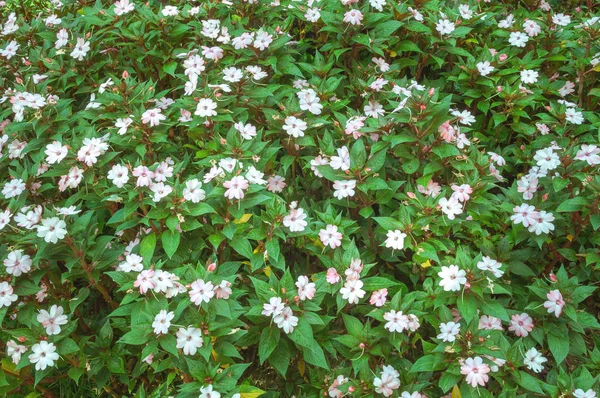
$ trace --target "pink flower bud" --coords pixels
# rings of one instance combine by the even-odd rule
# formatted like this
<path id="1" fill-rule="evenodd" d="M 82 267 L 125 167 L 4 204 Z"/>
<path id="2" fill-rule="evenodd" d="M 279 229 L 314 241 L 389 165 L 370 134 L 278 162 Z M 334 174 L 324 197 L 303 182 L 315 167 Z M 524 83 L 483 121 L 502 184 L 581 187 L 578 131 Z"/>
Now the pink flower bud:
<path id="1" fill-rule="evenodd" d="M 355 390 L 354 386 L 349 386 L 348 391 L 349 393 L 353 393 Z"/>
<path id="2" fill-rule="evenodd" d="M 550 275 L 549 273 L 549 277 L 552 282 L 557 282 L 557 278 L 556 278 L 555 274 L 551 273 Z"/>
<path id="3" fill-rule="evenodd" d="M 415 199 L 416 197 L 416 195 L 412 192 L 407 192 L 407 196 L 412 199 Z"/>
<path id="4" fill-rule="evenodd" d="M 26 337 L 25 336 L 21 336 L 16 339 L 20 342 L 24 342 L 26 341 Z"/>
<path id="5" fill-rule="evenodd" d="M 497 86 L 497 89 L 496 87 L 497 92 L 502 92 L 503 90 L 502 86 Z"/>
<path id="6" fill-rule="evenodd" d="M 226 139 L 222 138 L 220 140 L 221 145 L 226 145 L 227 143 Z"/>
<path id="7" fill-rule="evenodd" d="M 216 263 L 212 262 L 214 263 L 212 263 L 207 266 L 207 270 L 210 272 L 214 272 L 216 269 Z"/>
<path id="8" fill-rule="evenodd" d="M 470 282 L 467 281 L 465 284 L 465 288 L 466 290 L 470 289 L 471 285 L 470 286 Z"/>
<path id="9" fill-rule="evenodd" d="M 218 98 L 220 98 L 222 95 L 222 93 L 220 92 L 218 92 L 214 95 Z"/>
<path id="10" fill-rule="evenodd" d="M 359 345 L 359 347 L 362 351 L 363 348 L 364 350 L 366 346 L 362 341 Z"/>
<path id="11" fill-rule="evenodd" d="M 547 193 L 542 196 L 542 200 L 545 201 L 548 199 L 548 193 Z"/>
<path id="12" fill-rule="evenodd" d="M 127 70 L 124 70 L 122 73 L 122 77 L 123 79 L 127 79 L 129 76 L 129 74 Z"/>
<path id="13" fill-rule="evenodd" d="M 428 92 L 429 97 L 430 96 L 433 96 L 435 93 L 435 88 L 430 88 Z"/>
<path id="14" fill-rule="evenodd" d="M 508 58 L 507 54 L 501 54 L 499 57 L 500 62 L 504 62 Z"/>

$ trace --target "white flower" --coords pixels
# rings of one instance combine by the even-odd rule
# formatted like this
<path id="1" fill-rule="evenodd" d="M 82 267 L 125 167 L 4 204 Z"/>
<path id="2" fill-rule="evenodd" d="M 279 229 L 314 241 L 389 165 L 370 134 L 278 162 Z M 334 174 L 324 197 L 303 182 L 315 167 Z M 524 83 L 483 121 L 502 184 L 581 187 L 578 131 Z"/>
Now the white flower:
<path id="1" fill-rule="evenodd" d="M 18 196 L 26 190 L 26 185 L 22 179 L 14 179 L 9 182 L 5 184 L 3 188 L 2 193 L 6 199 L 9 199 Z"/>
<path id="2" fill-rule="evenodd" d="M 315 23 L 321 18 L 320 11 L 318 8 L 308 8 L 304 16 L 309 22 L 311 22 Z"/>
<path id="3" fill-rule="evenodd" d="M 285 130 L 287 134 L 296 138 L 304 136 L 304 132 L 307 128 L 307 123 L 293 116 L 289 116 L 285 118 L 285 123 L 283 126 L 283 130 Z"/>
<path id="4" fill-rule="evenodd" d="M 353 9 L 349 11 L 348 11 L 344 14 L 344 18 L 343 21 L 350 24 L 355 25 L 360 25 L 363 18 L 363 15 L 359 10 Z"/>
<path id="5" fill-rule="evenodd" d="M 267 185 L 267 190 L 275 193 L 279 193 L 283 191 L 283 190 L 287 185 L 285 182 L 285 178 L 281 176 L 276 175 L 268 178 Z"/>
<path id="6" fill-rule="evenodd" d="M 52 218 L 43 219 L 40 225 L 37 226 L 37 236 L 44 239 L 47 243 L 57 243 L 61 239 L 65 237 L 67 233 L 66 227 L 66 223 L 62 220 L 57 217 L 50 217 Z"/>
<path id="7" fill-rule="evenodd" d="M 561 163 L 558 155 L 553 152 L 553 147 L 548 147 L 535 152 L 534 159 L 539 167 L 547 171 L 556 169 Z"/>
<path id="8" fill-rule="evenodd" d="M 26 346 L 17 344 L 14 340 L 9 340 L 6 344 L 6 354 L 11 357 L 12 361 L 14 364 L 18 364 L 20 362 L 22 354 L 26 352 L 27 351 L 27 347 Z"/>
<path id="9" fill-rule="evenodd" d="M 548 213 L 545 211 L 539 211 L 534 219 L 534 223 L 531 224 L 528 229 L 529 231 L 539 235 L 543 233 L 549 233 L 554 230 L 555 226 L 551 222 L 555 220 L 555 218 L 552 213 Z"/>
<path id="10" fill-rule="evenodd" d="M 267 183 L 267 181 L 263 179 L 264 175 L 265 174 L 258 170 L 253 166 L 248 167 L 248 171 L 245 176 L 247 180 L 251 183 L 256 184 L 263 185 Z"/>
<path id="11" fill-rule="evenodd" d="M 179 14 L 179 10 L 174 6 L 165 6 L 165 8 L 160 12 L 165 16 L 176 16 Z"/>
<path id="12" fill-rule="evenodd" d="M 14 250 L 9 253 L 7 257 L 3 262 L 3 263 L 6 268 L 6 272 L 17 277 L 25 273 L 27 273 L 31 270 L 32 262 L 30 255 L 23 255 L 23 250 Z"/>
<path id="13" fill-rule="evenodd" d="M 128 273 L 132 271 L 137 272 L 141 272 L 143 269 L 143 257 L 136 254 L 127 254 L 125 260 L 126 261 L 121 262 L 118 266 L 117 270 Z"/>
<path id="14" fill-rule="evenodd" d="M 385 242 L 385 247 L 390 248 L 394 250 L 402 250 L 404 247 L 404 240 L 407 236 L 407 234 L 399 230 L 390 231 L 387 232 L 387 238 Z"/>
<path id="15" fill-rule="evenodd" d="M 524 84 L 532 84 L 537 82 L 538 80 L 539 74 L 537 71 L 531 70 L 524 70 L 520 72 L 521 80 Z"/>
<path id="16" fill-rule="evenodd" d="M 463 213 L 462 206 L 458 200 L 455 196 L 451 196 L 450 199 L 443 198 L 442 197 L 438 203 L 443 213 L 447 215 L 448 219 L 453 220 L 455 216 Z"/>
<path id="17" fill-rule="evenodd" d="M 575 110 L 577 109 L 571 108 L 567 108 L 565 114 L 565 118 L 568 122 L 579 125 L 583 123 L 584 120 L 582 112 Z"/>
<path id="18" fill-rule="evenodd" d="M 292 333 L 294 329 L 298 324 L 298 317 L 294 316 L 292 311 L 290 307 L 285 307 L 279 314 L 274 316 L 273 320 L 277 325 L 281 329 L 287 334 Z"/>
<path id="19" fill-rule="evenodd" d="M 485 62 L 478 62 L 476 66 L 479 72 L 482 76 L 486 76 L 490 74 L 495 68 L 487 61 L 483 61 Z"/>
<path id="20" fill-rule="evenodd" d="M 0 55 L 9 59 L 10 59 L 17 54 L 16 53 L 20 46 L 16 41 L 12 40 L 7 46 L 4 50 L 0 51 Z"/>
<path id="21" fill-rule="evenodd" d="M 531 20 L 528 20 L 523 23 L 523 27 L 526 33 L 531 37 L 533 37 L 537 36 L 541 32 L 541 28 L 535 21 Z"/>
<path id="22" fill-rule="evenodd" d="M 485 270 L 489 271 L 497 278 L 501 277 L 504 273 L 504 271 L 501 271 L 500 268 L 503 264 L 487 256 L 484 256 L 481 261 L 477 262 L 477 267 L 481 270 Z"/>
<path id="23" fill-rule="evenodd" d="M 463 19 L 468 20 L 472 18 L 473 16 L 473 11 L 470 9 L 468 4 L 463 4 L 459 6 L 459 11 Z"/>
<path id="24" fill-rule="evenodd" d="M 375 389 L 376 393 L 382 394 L 386 397 L 390 397 L 394 392 L 394 391 L 400 387 L 401 383 L 399 377 L 399 372 L 395 370 L 392 366 L 383 366 L 383 370 L 381 373 L 380 377 L 375 377 L 373 382 Z"/>
<path id="25" fill-rule="evenodd" d="M 393 333 L 397 331 L 400 333 L 407 329 L 408 329 L 408 325 L 409 321 L 408 316 L 403 314 L 401 310 L 397 312 L 395 310 L 391 310 L 388 312 L 384 313 L 383 317 L 387 322 L 383 327 Z"/>
<path id="26" fill-rule="evenodd" d="M 600 149 L 596 145 L 592 145 L 582 144 L 580 149 L 577 153 L 575 157 L 576 160 L 580 160 L 585 161 L 591 166 L 600 165 Z"/>
<path id="27" fill-rule="evenodd" d="M 347 300 L 351 304 L 358 304 L 359 300 L 365 296 L 366 292 L 362 288 L 364 284 L 360 279 L 347 279 L 344 285 L 340 290 L 343 299 Z"/>
<path id="28" fill-rule="evenodd" d="M 462 111 L 454 110 L 450 113 L 454 116 L 458 118 L 458 122 L 464 125 L 471 126 L 476 120 L 475 118 L 470 111 L 466 110 Z"/>
<path id="29" fill-rule="evenodd" d="M 60 163 L 67 155 L 68 151 L 67 147 L 62 145 L 59 141 L 54 141 L 46 146 L 45 154 L 47 155 L 46 162 L 50 164 Z"/>
<path id="30" fill-rule="evenodd" d="M 176 348 L 183 349 L 183 353 L 186 355 L 196 355 L 197 349 L 202 347 L 203 345 L 202 331 L 199 329 L 191 326 L 186 329 L 180 327 L 176 335 L 177 339 Z"/>
<path id="31" fill-rule="evenodd" d="M 379 103 L 374 101 L 369 101 L 368 105 L 364 106 L 364 111 L 365 115 L 370 116 L 374 118 L 378 118 L 380 114 L 382 117 L 386 111 L 383 110 L 383 106 Z"/>
<path id="32" fill-rule="evenodd" d="M 108 173 L 107 178 L 112 181 L 113 184 L 119 188 L 121 188 L 129 181 L 128 168 L 121 165 L 114 165 Z"/>
<path id="33" fill-rule="evenodd" d="M 120 16 L 130 12 L 134 10 L 135 6 L 135 4 L 130 2 L 129 0 L 119 0 L 114 3 L 115 8 L 114 9 L 115 15 Z"/>
<path id="34" fill-rule="evenodd" d="M 256 127 L 251 124 L 245 124 L 241 122 L 239 122 L 234 124 L 234 127 L 240 134 L 244 139 L 249 140 L 256 136 L 257 134 Z"/>
<path id="35" fill-rule="evenodd" d="M 347 197 L 352 197 L 356 194 L 354 190 L 356 187 L 356 180 L 344 180 L 340 181 L 334 181 L 333 187 L 335 191 L 333 196 L 340 200 Z"/>
<path id="36" fill-rule="evenodd" d="M 191 284 L 191 289 L 189 292 L 191 302 L 199 306 L 203 302 L 209 303 L 214 296 L 214 287 L 212 282 L 206 282 L 202 279 L 198 279 Z"/>
<path id="37" fill-rule="evenodd" d="M 142 115 L 142 122 L 145 124 L 150 124 L 150 127 L 159 126 L 160 122 L 166 119 L 166 116 L 162 114 L 162 110 L 159 108 L 155 108 L 145 111 Z"/>
<path id="38" fill-rule="evenodd" d="M 291 209 L 289 214 L 284 217 L 283 222 L 284 226 L 290 229 L 290 232 L 303 232 L 307 225 L 307 223 L 305 220 L 307 217 L 307 215 L 302 208 L 297 208 L 295 209 Z"/>
<path id="39" fill-rule="evenodd" d="M 203 200 L 204 200 L 206 196 L 205 192 L 202 188 L 201 190 L 202 184 L 198 179 L 193 179 L 186 182 L 186 187 L 183 191 L 183 195 L 185 200 L 190 201 L 194 203 L 198 203 Z"/>
<path id="40" fill-rule="evenodd" d="M 341 148 L 337 149 L 337 156 L 332 156 L 329 163 L 331 167 L 335 170 L 340 169 L 343 171 L 349 170 L 350 166 L 350 156 L 348 148 L 345 145 Z"/>
<path id="41" fill-rule="evenodd" d="M 73 50 L 70 55 L 74 58 L 79 61 L 82 61 L 87 54 L 87 53 L 90 49 L 90 42 L 85 40 L 84 38 L 78 38 L 75 46 Z"/>
<path id="42" fill-rule="evenodd" d="M 441 323 L 439 327 L 440 329 L 440 334 L 437 335 L 437 338 L 445 342 L 453 342 L 456 340 L 456 336 L 460 333 L 460 324 L 453 322 L 446 323 Z"/>
<path id="43" fill-rule="evenodd" d="M 285 306 L 282 301 L 283 300 L 279 297 L 272 297 L 268 303 L 263 304 L 263 309 L 262 314 L 266 316 L 276 316 L 282 313 Z"/>
<path id="44" fill-rule="evenodd" d="M 445 291 L 459 291 L 462 285 L 464 285 L 467 281 L 466 276 L 466 272 L 462 270 L 456 265 L 452 265 L 448 266 L 442 266 L 442 268 L 438 275 L 441 279 L 439 286 L 443 287 Z"/>
<path id="45" fill-rule="evenodd" d="M 301 110 L 307 110 L 313 114 L 318 115 L 322 112 L 323 105 L 320 103 L 320 99 L 315 91 L 311 89 L 304 89 L 297 93 L 299 100 L 299 105 Z"/>
<path id="46" fill-rule="evenodd" d="M 543 363 L 547 362 L 547 359 L 539 352 L 535 348 L 531 348 L 525 353 L 524 358 L 524 363 L 528 368 L 532 370 L 536 373 L 540 373 L 543 369 Z"/>
<path id="47" fill-rule="evenodd" d="M 576 389 L 573 393 L 574 398 L 595 398 L 597 397 L 596 392 L 595 392 L 591 389 L 588 390 L 584 392 L 582 389 Z"/>
<path id="48" fill-rule="evenodd" d="M 452 33 L 455 29 L 455 24 L 446 19 L 440 19 L 436 24 L 436 29 L 440 34 L 441 35 L 448 35 Z"/>
<path id="49" fill-rule="evenodd" d="M 222 73 L 224 74 L 223 80 L 233 83 L 239 82 L 242 79 L 243 75 L 242 70 L 239 69 L 234 67 L 229 67 L 224 69 Z"/>
<path id="50" fill-rule="evenodd" d="M 218 392 L 213 390 L 213 389 L 212 385 L 208 385 L 207 387 L 202 387 L 200 390 L 201 393 L 198 398 L 220 398 L 221 394 Z"/>
<path id="51" fill-rule="evenodd" d="M 68 317 L 64 313 L 64 309 L 60 306 L 52 305 L 49 312 L 45 310 L 40 310 L 37 316 L 37 321 L 45 328 L 48 335 L 57 335 L 62 331 L 60 326 L 66 324 L 68 321 Z"/>
<path id="52" fill-rule="evenodd" d="M 320 239 L 324 246 L 329 246 L 333 249 L 337 248 L 337 247 L 341 246 L 341 241 L 343 237 L 342 233 L 338 232 L 338 227 L 334 225 L 328 224 L 325 229 L 321 229 L 319 233 Z"/>
<path id="53" fill-rule="evenodd" d="M 514 46 L 519 47 L 521 48 L 525 46 L 529 39 L 529 36 L 522 32 L 511 32 L 509 38 L 509 43 Z"/>
<path id="54" fill-rule="evenodd" d="M 115 122 L 115 128 L 119 129 L 117 133 L 120 135 L 124 135 L 127 131 L 127 129 L 133 122 L 133 120 L 129 117 L 125 117 L 127 118 L 117 118 Z"/>
<path id="55" fill-rule="evenodd" d="M 168 329 L 171 325 L 171 321 L 175 316 L 173 312 L 168 312 L 168 314 L 166 310 L 161 310 L 155 317 L 154 322 L 153 320 L 152 326 L 154 329 L 154 333 L 158 335 L 163 334 L 168 334 Z"/>
<path id="56" fill-rule="evenodd" d="M 196 110 L 193 114 L 203 117 L 216 116 L 218 113 L 214 110 L 217 108 L 217 104 L 213 100 L 209 98 L 201 98 L 198 103 Z"/>
<path id="57" fill-rule="evenodd" d="M 0 308 L 4 307 L 9 307 L 12 303 L 18 299 L 18 296 L 14 292 L 13 287 L 6 282 L 0 282 Z"/>
<path id="58" fill-rule="evenodd" d="M 52 367 L 59 358 L 59 354 L 55 352 L 56 348 L 53 343 L 49 343 L 46 341 L 41 341 L 31 347 L 32 353 L 28 357 L 31 363 L 35 365 L 35 370 L 45 370 L 48 366 Z"/>
<path id="59" fill-rule="evenodd" d="M 166 185 L 162 182 L 158 182 L 160 183 L 154 183 L 150 185 L 151 190 L 154 194 L 155 195 L 151 198 L 155 202 L 160 202 L 160 200 L 172 193 L 173 189 L 170 185 Z"/>
<path id="60" fill-rule="evenodd" d="M 566 26 L 571 23 L 571 17 L 562 13 L 558 13 L 560 14 L 554 14 L 552 17 L 552 21 L 557 25 L 562 26 Z"/>

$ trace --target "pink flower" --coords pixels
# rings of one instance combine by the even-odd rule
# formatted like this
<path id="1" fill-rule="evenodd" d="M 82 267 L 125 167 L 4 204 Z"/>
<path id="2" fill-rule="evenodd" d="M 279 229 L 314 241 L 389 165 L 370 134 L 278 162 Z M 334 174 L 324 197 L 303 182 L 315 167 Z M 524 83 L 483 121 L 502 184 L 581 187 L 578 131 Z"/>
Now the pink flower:
<path id="1" fill-rule="evenodd" d="M 140 294 L 145 294 L 149 290 L 153 290 L 156 285 L 154 278 L 154 270 L 148 269 L 149 270 L 144 270 L 139 273 L 135 282 L 133 286 L 139 288 Z"/>
<path id="2" fill-rule="evenodd" d="M 451 188 L 454 192 L 451 197 L 455 197 L 458 201 L 463 202 L 467 202 L 470 198 L 470 194 L 472 194 L 473 190 L 470 185 L 466 184 L 463 184 L 459 186 L 457 185 L 452 185 Z"/>
<path id="3" fill-rule="evenodd" d="M 548 310 L 548 314 L 553 312 L 557 318 L 560 317 L 563 308 L 565 304 L 562 295 L 559 290 L 551 290 L 547 295 L 548 302 L 547 300 L 544 304 L 544 307 Z"/>
<path id="4" fill-rule="evenodd" d="M 244 198 L 244 190 L 248 189 L 248 181 L 244 177 L 240 176 L 235 176 L 231 180 L 223 182 L 223 186 L 228 189 L 227 190 L 224 195 L 230 199 L 240 199 Z"/>
<path id="5" fill-rule="evenodd" d="M 484 363 L 481 357 L 478 356 L 473 358 L 467 358 L 463 365 L 461 367 L 461 374 L 466 375 L 466 382 L 472 386 L 472 387 L 476 387 L 477 385 L 484 386 L 489 379 L 488 373 L 491 371 L 488 365 Z"/>
<path id="6" fill-rule="evenodd" d="M 331 284 L 335 284 L 339 282 L 341 278 L 336 269 L 332 267 L 327 270 L 326 281 Z"/>
<path id="7" fill-rule="evenodd" d="M 300 300 L 304 301 L 305 300 L 312 300 L 316 294 L 316 290 L 315 283 L 310 282 L 309 278 L 306 276 L 300 276 L 297 281 L 295 285 L 296 285 L 298 289 L 298 293 Z"/>
<path id="8" fill-rule="evenodd" d="M 387 295 L 388 293 L 387 289 L 383 288 L 384 289 L 377 290 L 373 292 L 369 302 L 370 302 L 371 305 L 374 305 L 378 307 L 382 307 L 386 303 L 387 299 Z"/>
<path id="9" fill-rule="evenodd" d="M 150 171 L 147 166 L 138 166 L 132 170 L 132 174 L 134 177 L 138 177 L 136 184 L 137 187 L 150 186 L 154 177 L 154 172 Z"/>
<path id="10" fill-rule="evenodd" d="M 456 132 L 454 128 L 450 125 L 450 121 L 449 120 L 445 122 L 438 128 L 438 132 L 439 132 L 442 139 L 448 143 L 453 143 L 456 138 Z"/>
<path id="11" fill-rule="evenodd" d="M 517 336 L 522 337 L 526 337 L 532 331 L 533 327 L 533 321 L 531 317 L 525 313 L 519 314 L 521 315 L 516 314 L 511 317 L 511 324 L 508 329 L 514 332 Z"/>

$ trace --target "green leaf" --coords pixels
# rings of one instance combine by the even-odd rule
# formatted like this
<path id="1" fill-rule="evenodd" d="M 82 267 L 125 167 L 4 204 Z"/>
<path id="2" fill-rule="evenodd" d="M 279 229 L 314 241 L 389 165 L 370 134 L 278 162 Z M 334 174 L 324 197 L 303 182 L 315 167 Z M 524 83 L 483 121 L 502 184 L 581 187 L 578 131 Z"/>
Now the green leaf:
<path id="1" fill-rule="evenodd" d="M 272 327 L 264 328 L 261 334 L 259 345 L 259 357 L 261 365 L 266 361 L 278 345 L 280 338 L 280 332 L 278 328 Z"/>
<path id="2" fill-rule="evenodd" d="M 563 201 L 558 207 L 556 211 L 559 212 L 573 212 L 581 210 L 587 206 L 588 202 L 586 199 L 580 196 L 578 196 L 573 198 Z"/>
<path id="3" fill-rule="evenodd" d="M 179 232 L 175 231 L 165 230 L 162 234 L 162 242 L 165 252 L 169 258 L 172 258 L 176 251 L 180 243 L 181 236 Z"/>
<path id="4" fill-rule="evenodd" d="M 446 366 L 443 355 L 439 354 L 431 354 L 420 357 L 413 365 L 410 370 L 410 373 L 425 372 L 429 372 L 437 370 L 441 370 L 446 368 Z"/>
<path id="5" fill-rule="evenodd" d="M 164 64 L 162 68 L 164 72 L 172 76 L 175 76 L 175 71 L 178 65 L 176 61 L 171 61 L 171 62 Z"/>
<path id="6" fill-rule="evenodd" d="M 557 363 L 560 364 L 565 359 L 569 352 L 570 347 L 570 340 L 567 334 L 559 334 L 554 331 L 554 329 L 551 329 L 547 336 L 549 348 Z"/>
<path id="7" fill-rule="evenodd" d="M 149 264 L 152 262 L 152 258 L 155 250 L 157 236 L 151 231 L 150 234 L 146 235 L 142 240 L 140 244 L 140 254 L 144 259 L 144 263 Z"/>

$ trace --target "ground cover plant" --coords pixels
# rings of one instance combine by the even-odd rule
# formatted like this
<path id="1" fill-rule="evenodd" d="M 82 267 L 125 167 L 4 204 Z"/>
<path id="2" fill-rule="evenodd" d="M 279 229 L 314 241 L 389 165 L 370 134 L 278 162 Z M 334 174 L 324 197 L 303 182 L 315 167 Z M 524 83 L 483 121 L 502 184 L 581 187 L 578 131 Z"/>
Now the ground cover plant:
<path id="1" fill-rule="evenodd" d="M 595 397 L 600 387 L 599 283 L 600 279 L 600 6 L 592 1 L 457 1 L 327 0 L 117 1 L 61 0 L 21 2 L 0 2 L 0 353 L 0 393 L 17 397 L 372 397 Z"/>

